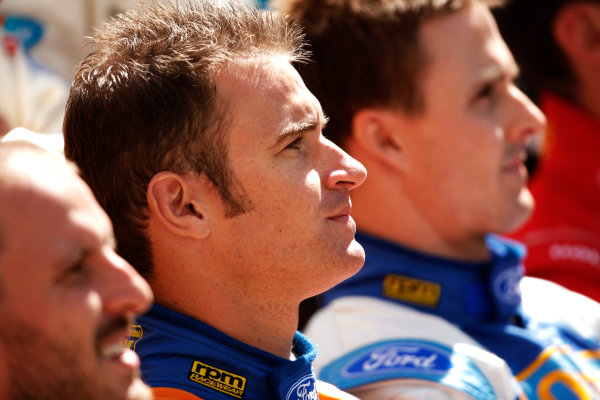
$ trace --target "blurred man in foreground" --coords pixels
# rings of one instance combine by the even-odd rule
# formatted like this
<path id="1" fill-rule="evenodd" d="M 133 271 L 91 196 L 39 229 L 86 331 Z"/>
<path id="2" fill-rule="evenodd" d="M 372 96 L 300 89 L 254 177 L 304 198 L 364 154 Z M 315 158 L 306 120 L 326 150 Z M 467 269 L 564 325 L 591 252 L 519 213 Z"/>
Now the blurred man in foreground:
<path id="1" fill-rule="evenodd" d="M 149 389 L 139 378 L 139 359 L 133 352 L 125 348 L 128 326 L 137 314 L 144 312 L 150 305 L 152 294 L 146 282 L 113 250 L 114 242 L 111 225 L 106 215 L 96 202 L 91 192 L 70 166 L 56 156 L 25 142 L 0 143 L 0 321 L 0 398 L 9 400 L 32 399 L 99 399 L 145 400 L 152 398 Z"/>

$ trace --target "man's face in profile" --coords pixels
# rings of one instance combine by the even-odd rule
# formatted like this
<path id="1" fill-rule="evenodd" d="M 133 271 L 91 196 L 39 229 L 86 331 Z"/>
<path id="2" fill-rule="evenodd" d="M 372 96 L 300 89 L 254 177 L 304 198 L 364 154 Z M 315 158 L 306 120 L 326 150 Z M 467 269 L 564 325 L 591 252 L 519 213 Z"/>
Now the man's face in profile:
<path id="1" fill-rule="evenodd" d="M 421 41 L 429 60 L 422 82 L 425 110 L 422 116 L 415 117 L 404 127 L 411 135 L 405 135 L 406 156 L 410 167 L 410 186 L 413 199 L 436 230 L 455 240 L 476 236 L 491 232 L 506 232 L 524 222 L 532 210 L 533 200 L 527 188 L 527 171 L 524 164 L 527 144 L 535 134 L 544 130 L 545 120 L 541 112 L 514 84 L 518 69 L 510 52 L 499 34 L 490 12 L 485 5 L 476 2 L 456 12 L 427 21 L 421 28 Z"/>
<path id="2" fill-rule="evenodd" d="M 366 175 L 364 167 L 323 136 L 322 132 L 326 119 L 316 98 L 310 93 L 297 73 L 286 58 L 274 56 L 253 59 L 222 72 L 217 79 L 217 90 L 228 103 L 228 109 L 233 117 L 228 146 L 228 161 L 233 174 L 247 198 L 248 210 L 235 218 L 221 219 L 211 226 L 212 232 L 222 239 L 215 246 L 222 246 L 219 253 L 231 258 L 225 263 L 238 266 L 249 287 L 262 287 L 268 278 L 270 290 L 281 290 L 283 298 L 293 297 L 295 301 L 320 293 L 355 273 L 364 264 L 364 250 L 354 239 L 355 225 L 350 215 L 351 207 L 349 192 L 362 183 Z M 295 282 L 294 289 L 298 292 L 292 296 L 289 283 L 292 278 Z"/>
<path id="3" fill-rule="evenodd" d="M 5 383 L 12 399 L 150 399 L 150 391 L 139 379 L 139 360 L 133 352 L 124 348 L 128 327 L 134 316 L 147 308 L 152 298 L 149 287 L 133 268 L 114 253 L 112 230 L 109 220 L 95 201 L 90 191 L 77 176 L 59 165 L 55 171 L 43 174 L 15 174 L 14 183 L 0 184 L 0 237 L 0 353 L 4 361 L 8 378 Z M 36 155 L 27 153 L 12 160 L 15 168 L 25 170 Z"/>

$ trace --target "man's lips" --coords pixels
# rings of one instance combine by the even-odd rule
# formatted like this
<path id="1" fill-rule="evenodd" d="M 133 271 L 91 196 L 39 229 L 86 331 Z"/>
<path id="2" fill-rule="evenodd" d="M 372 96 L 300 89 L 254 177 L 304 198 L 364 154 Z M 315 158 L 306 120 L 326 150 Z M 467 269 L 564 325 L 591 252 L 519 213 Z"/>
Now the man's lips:
<path id="1" fill-rule="evenodd" d="M 351 214 L 352 207 L 351 206 L 347 206 L 335 214 L 329 217 L 329 219 L 336 221 L 343 222 L 347 221 L 351 218 L 350 214 Z"/>
<path id="2" fill-rule="evenodd" d="M 97 343 L 97 353 L 100 360 L 111 363 L 111 364 L 136 373 L 140 367 L 140 361 L 138 355 L 127 347 L 126 343 L 129 333 L 128 327 L 131 319 L 125 317 L 120 319 L 120 317 L 109 322 L 102 327 L 99 333 Z"/>
<path id="3" fill-rule="evenodd" d="M 126 342 L 129 332 L 128 328 L 132 321 L 130 317 L 124 315 L 122 316 L 115 317 L 102 324 L 97 334 L 96 343 L 98 356 L 106 359 L 118 357 L 121 357 L 126 349 Z"/>
<path id="4" fill-rule="evenodd" d="M 503 164 L 502 169 L 502 171 L 507 172 L 517 172 L 525 168 L 526 153 L 522 152 L 524 153 L 520 153 L 516 156 L 511 158 Z"/>

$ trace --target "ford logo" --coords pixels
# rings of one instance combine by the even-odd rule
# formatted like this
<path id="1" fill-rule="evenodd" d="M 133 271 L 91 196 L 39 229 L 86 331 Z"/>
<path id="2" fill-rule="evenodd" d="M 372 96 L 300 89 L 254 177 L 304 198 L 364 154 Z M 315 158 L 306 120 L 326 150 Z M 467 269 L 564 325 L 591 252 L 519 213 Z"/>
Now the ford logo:
<path id="1" fill-rule="evenodd" d="M 316 388 L 316 382 L 314 376 L 312 374 L 304 376 L 300 379 L 291 387 L 286 396 L 286 400 L 318 400 L 319 398 Z"/>
<path id="2" fill-rule="evenodd" d="M 343 372 L 346 376 L 361 375 L 376 371 L 402 371 L 406 372 L 413 371 L 446 373 L 452 366 L 449 353 L 436 347 L 419 344 L 395 344 L 378 347 L 356 358 L 344 368 Z"/>

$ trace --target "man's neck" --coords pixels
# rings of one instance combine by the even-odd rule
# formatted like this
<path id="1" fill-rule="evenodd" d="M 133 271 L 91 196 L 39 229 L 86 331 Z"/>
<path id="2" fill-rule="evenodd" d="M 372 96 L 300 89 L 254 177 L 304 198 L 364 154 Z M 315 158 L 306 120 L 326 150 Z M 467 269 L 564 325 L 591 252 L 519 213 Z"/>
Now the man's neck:
<path id="1" fill-rule="evenodd" d="M 357 221 L 359 230 L 372 235 L 403 246 L 422 253 L 455 260 L 475 262 L 489 260 L 491 255 L 486 245 L 485 236 L 481 236 L 460 240 L 450 241 L 434 232 L 428 232 L 427 226 L 421 226 L 422 229 L 410 229 L 405 225 L 400 227 L 396 230 L 381 230 L 380 226 L 362 225 Z"/>
<path id="2" fill-rule="evenodd" d="M 366 183 L 352 194 L 353 208 L 352 214 L 359 230 L 421 252 L 451 259 L 467 261 L 485 261 L 489 259 L 490 255 L 486 245 L 485 235 L 463 234 L 458 233 L 455 227 L 449 224 L 442 227 L 436 226 L 421 213 L 405 195 L 389 184 L 378 185 L 372 182 L 370 186 Z M 447 232 L 441 231 L 447 227 Z"/>
<path id="3" fill-rule="evenodd" d="M 177 285 L 169 285 L 172 289 L 165 287 L 153 287 L 157 304 L 201 321 L 231 337 L 251 346 L 255 347 L 286 359 L 290 358 L 293 338 L 295 333 L 298 321 L 298 304 L 284 304 L 280 298 L 270 298 L 262 293 L 260 289 L 252 290 L 246 290 L 218 282 L 208 284 L 206 280 L 200 285 L 181 284 Z M 195 278 L 195 282 L 202 281 Z"/>

